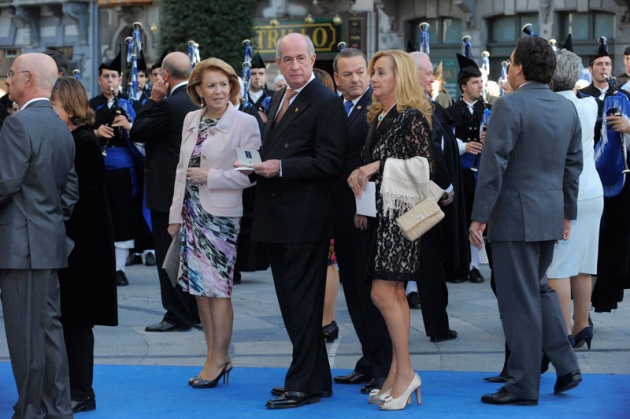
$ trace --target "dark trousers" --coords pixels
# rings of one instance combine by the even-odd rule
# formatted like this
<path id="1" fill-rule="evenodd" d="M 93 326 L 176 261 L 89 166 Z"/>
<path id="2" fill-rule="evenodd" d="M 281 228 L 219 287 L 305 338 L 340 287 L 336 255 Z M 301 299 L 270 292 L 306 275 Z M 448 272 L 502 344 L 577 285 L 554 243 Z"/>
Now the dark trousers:
<path id="1" fill-rule="evenodd" d="M 179 286 L 173 287 L 166 273 L 161 269 L 167 252 L 172 240 L 167 231 L 169 214 L 164 212 L 151 210 L 153 233 L 153 238 L 159 278 L 162 304 L 166 312 L 162 320 L 179 327 L 188 327 L 199 323 L 199 319 L 195 297 L 183 291 Z"/>
<path id="2" fill-rule="evenodd" d="M 285 378 L 285 390 L 290 391 L 298 391 L 310 393 L 319 393 L 332 388 L 332 378 L 322 331 L 322 322 L 329 240 L 324 241 L 292 244 L 282 244 L 268 243 L 266 246 L 280 308 L 286 329 L 293 346 L 292 361 Z"/>
<path id="3" fill-rule="evenodd" d="M 51 419 L 72 418 L 72 411 L 70 405 L 70 390 L 67 358 L 60 315 L 60 296 L 57 270 L 16 270 L 0 269 L 0 293 L 8 348 L 18 396 L 14 409 L 16 418 L 44 418 Z"/>
<path id="4" fill-rule="evenodd" d="M 541 349 L 549 357 L 559 376 L 580 370 L 576 355 L 567 338 L 565 326 L 557 294 L 548 284 L 546 272 L 553 256 L 554 241 L 524 242 L 492 241 L 493 267 L 496 277 L 496 288 L 500 314 L 507 343 L 511 351 L 508 363 L 509 378 L 505 386 L 508 391 L 525 399 L 538 399 L 540 383 Z"/>
<path id="5" fill-rule="evenodd" d="M 443 243 L 440 229 L 435 227 L 423 235 L 421 239 L 420 265 L 421 279 L 417 282 L 420 298 L 421 308 L 426 336 L 435 336 L 448 332 L 450 329 L 447 311 L 446 310 L 448 303 L 448 290 L 445 281 L 445 276 L 443 264 Z"/>
<path id="6" fill-rule="evenodd" d="M 75 401 L 83 401 L 96 398 L 92 387 L 93 381 L 94 357 L 94 340 L 93 329 L 90 327 L 76 329 L 64 327 L 64 338 L 68 357 L 68 361 L 70 376 L 70 381 L 71 399 Z"/>
<path id="7" fill-rule="evenodd" d="M 339 273 L 350 317 L 362 347 L 362 356 L 357 363 L 354 370 L 362 374 L 375 377 L 386 377 L 389 371 L 392 355 L 392 346 L 385 322 L 381 314 L 371 301 L 371 289 L 372 281 L 367 278 L 367 272 L 369 252 L 369 232 L 359 232 L 352 234 L 336 234 L 335 239 L 335 250 L 339 268 Z"/>

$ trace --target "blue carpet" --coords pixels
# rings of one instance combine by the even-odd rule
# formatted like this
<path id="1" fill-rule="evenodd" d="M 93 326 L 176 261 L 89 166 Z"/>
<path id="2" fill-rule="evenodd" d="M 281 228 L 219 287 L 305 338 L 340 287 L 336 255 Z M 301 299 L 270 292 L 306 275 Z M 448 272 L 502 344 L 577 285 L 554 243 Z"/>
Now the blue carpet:
<path id="1" fill-rule="evenodd" d="M 111 418 L 133 418 L 172 419 L 199 416 L 215 419 L 228 418 L 341 418 L 348 419 L 381 417 L 385 415 L 394 415 L 399 418 L 513 418 L 630 418 L 630 375 L 584 375 L 584 381 L 578 388 L 561 395 L 553 395 L 554 374 L 545 374 L 541 379 L 541 396 L 537 407 L 508 406 L 491 406 L 480 403 L 481 393 L 494 392 L 500 386 L 483 381 L 483 377 L 493 373 L 420 371 L 422 379 L 422 406 L 410 405 L 405 410 L 394 413 L 380 412 L 377 406 L 369 405 L 366 396 L 359 393 L 360 386 L 333 385 L 334 397 L 298 409 L 270 410 L 265 408 L 266 401 L 271 397 L 269 391 L 273 385 L 283 385 L 284 369 L 242 368 L 235 366 L 230 376 L 230 385 L 221 385 L 214 389 L 193 389 L 187 385 L 188 378 L 199 373 L 196 367 L 96 365 L 94 386 L 97 397 L 97 411 L 77 414 L 80 419 Z M 9 417 L 13 414 L 12 406 L 17 397 L 10 364 L 0 362 L 0 419 Z M 348 372 L 337 370 L 332 373 L 336 375 Z"/>

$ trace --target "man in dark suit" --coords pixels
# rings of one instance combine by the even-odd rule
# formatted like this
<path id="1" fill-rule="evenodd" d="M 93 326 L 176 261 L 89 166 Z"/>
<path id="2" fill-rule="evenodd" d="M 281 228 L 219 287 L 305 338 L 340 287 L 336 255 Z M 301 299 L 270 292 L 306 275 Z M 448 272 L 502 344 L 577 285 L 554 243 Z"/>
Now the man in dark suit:
<path id="1" fill-rule="evenodd" d="M 312 75 L 315 53 L 312 41 L 306 35 L 291 33 L 282 38 L 277 44 L 276 63 L 287 81 L 288 87 L 276 93 L 272 100 L 261 153 L 262 163 L 253 167 L 258 177 L 253 232 L 253 239 L 266 244 L 270 263 L 283 320 L 293 346 L 293 358 L 285 379 L 284 392 L 277 398 L 268 401 L 267 407 L 274 409 L 295 407 L 318 402 L 320 397 L 332 394 L 332 379 L 321 327 L 329 242 L 333 232 L 332 214 L 333 206 L 331 182 L 341 174 L 348 136 L 347 119 L 341 100 Z"/>
<path id="2" fill-rule="evenodd" d="M 197 109 L 189 97 L 186 90 L 191 68 L 188 56 L 180 52 L 172 52 L 164 58 L 161 69 L 161 80 L 154 83 L 151 95 L 136 117 L 130 134 L 133 141 L 145 144 L 146 159 L 145 168 L 145 181 L 146 205 L 151 211 L 153 240 L 155 247 L 162 302 L 166 312 L 161 322 L 145 327 L 148 332 L 185 331 L 199 323 L 197 308 L 194 297 L 182 291 L 179 286 L 173 287 L 166 273 L 161 269 L 168 248 L 172 240 L 167 231 L 169 211 L 172 201 L 175 178 L 175 171 L 178 163 L 182 136 L 182 126 L 187 113 Z"/>
<path id="3" fill-rule="evenodd" d="M 457 82 L 462 94 L 461 99 L 446 110 L 452 118 L 460 153 L 461 173 L 464 191 L 467 222 L 470 222 L 470 217 L 475 190 L 476 178 L 474 169 L 478 169 L 479 163 L 478 156 L 482 149 L 482 144 L 480 140 L 480 129 L 484 110 L 489 107 L 484 101 L 482 96 L 483 88 L 483 80 L 481 71 L 475 61 L 457 53 L 460 70 L 457 77 Z M 478 250 L 472 246 L 469 246 L 470 260 L 470 270 L 462 275 L 457 272 L 449 273 L 447 280 L 455 283 L 469 280 L 474 283 L 482 283 L 484 279 L 479 270 Z"/>
<path id="4" fill-rule="evenodd" d="M 14 406 L 15 418 L 72 418 L 68 365 L 60 316 L 60 297 L 57 270 L 67 266 L 68 252 L 64 220 L 69 218 L 72 207 L 78 198 L 78 182 L 74 168 L 74 141 L 67 127 L 53 110 L 49 100 L 52 88 L 57 78 L 57 68 L 53 59 L 43 54 L 23 54 L 15 60 L 8 74 L 7 85 L 11 100 L 18 104 L 21 110 L 15 114 L 6 118 L 0 136 L 0 293 L 9 352 L 19 398 Z"/>
<path id="5" fill-rule="evenodd" d="M 350 316 L 361 345 L 363 355 L 357 362 L 353 371 L 349 375 L 333 377 L 335 382 L 345 384 L 354 384 L 367 383 L 361 390 L 364 394 L 375 388 L 380 388 L 388 373 L 391 362 L 392 351 L 390 338 L 383 318 L 372 302 L 370 295 L 371 291 L 371 284 L 366 275 L 369 252 L 369 236 L 367 230 L 367 217 L 356 214 L 356 205 L 355 198 L 346 181 L 352 171 L 363 164 L 361 153 L 368 133 L 367 112 L 372 100 L 372 89 L 369 84 L 366 56 L 358 49 L 348 48 L 338 54 L 333 62 L 334 77 L 337 88 L 341 91 L 344 104 L 348 114 L 349 138 L 343 173 L 333 184 L 333 195 L 335 204 L 334 217 L 334 229 L 335 247 L 340 277 Z"/>
<path id="6" fill-rule="evenodd" d="M 432 101 L 433 107 L 431 136 L 434 145 L 436 164 L 436 171 L 435 182 L 443 188 L 445 192 L 440 204 L 448 216 L 435 228 L 428 231 L 423 237 L 423 243 L 420 255 L 420 265 L 422 269 L 421 281 L 417 281 L 420 303 L 426 335 L 430 337 L 431 342 L 440 342 L 454 339 L 458 336 L 456 331 L 450 329 L 447 311 L 448 299 L 448 291 L 445 280 L 444 263 L 447 243 L 456 248 L 457 243 L 446 239 L 446 234 L 450 233 L 449 237 L 453 236 L 459 221 L 457 217 L 461 212 L 452 210 L 455 195 L 457 191 L 457 204 L 461 204 L 462 192 L 460 173 L 454 162 L 458 162 L 458 154 L 455 140 L 448 126 L 441 120 L 449 115 L 438 103 Z M 422 52 L 411 52 L 411 56 L 416 64 L 418 80 L 428 97 L 433 80 L 433 66 L 428 55 Z M 447 156 L 451 164 L 446 165 Z M 449 255 L 453 253 L 449 248 Z"/>
<path id="7" fill-rule="evenodd" d="M 576 387 L 582 380 L 576 355 L 566 336 L 566 330 L 557 295 L 549 286 L 546 271 L 552 259 L 555 240 L 569 238 L 571 220 L 577 217 L 578 178 L 582 169 L 581 126 L 573 103 L 549 90 L 548 84 L 551 80 L 556 63 L 554 51 L 545 39 L 536 36 L 520 38 L 512 54 L 508 80 L 515 92 L 498 99 L 494 105 L 482 156 L 469 233 L 471 244 L 479 248 L 483 245 L 483 233 L 488 222 L 488 239 L 492 241 L 493 265 L 500 314 L 508 346 L 512 351 L 508 363 L 509 377 L 505 385 L 496 393 L 482 395 L 482 403 L 536 405 L 539 397 L 542 350 L 554 365 L 558 376 L 553 392 L 560 393 Z M 540 123 L 550 115 L 554 115 L 553 123 Z"/>

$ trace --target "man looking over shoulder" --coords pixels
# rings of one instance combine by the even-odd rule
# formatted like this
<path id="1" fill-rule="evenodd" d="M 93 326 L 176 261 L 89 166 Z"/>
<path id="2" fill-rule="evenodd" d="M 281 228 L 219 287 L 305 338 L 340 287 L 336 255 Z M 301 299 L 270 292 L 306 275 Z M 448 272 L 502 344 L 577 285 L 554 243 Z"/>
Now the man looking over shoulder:
<path id="1" fill-rule="evenodd" d="M 266 246 L 282 316 L 293 346 L 293 358 L 285 379 L 284 388 L 274 388 L 272 393 L 281 395 L 268 401 L 267 407 L 272 409 L 297 407 L 319 401 L 320 397 L 332 395 L 332 379 L 322 329 L 323 306 L 329 242 L 333 232 L 332 216 L 333 206 L 331 184 L 342 172 L 348 134 L 346 111 L 338 97 L 314 77 L 315 49 L 309 36 L 291 32 L 277 43 L 276 62 L 289 86 L 276 93 L 271 102 L 261 153 L 262 163 L 253 166 L 258 179 L 253 229 L 253 238 Z"/>
<path id="2" fill-rule="evenodd" d="M 540 391 L 540 368 L 543 352 L 548 356 L 558 374 L 553 392 L 560 393 L 576 387 L 582 380 L 576 355 L 566 336 L 566 330 L 558 298 L 548 283 L 546 272 L 552 260 L 555 241 L 569 238 L 571 220 L 577 217 L 578 178 L 582 169 L 581 125 L 575 108 L 570 101 L 552 92 L 548 86 L 556 65 L 555 53 L 546 39 L 535 36 L 520 38 L 511 56 L 508 81 L 516 91 L 495 101 L 484 145 L 469 234 L 470 243 L 479 248 L 483 245 L 483 232 L 489 225 L 488 238 L 492 242 L 493 264 L 500 315 L 508 346 L 512 351 L 508 363 L 509 377 L 504 387 L 495 393 L 482 395 L 481 402 L 491 404 L 537 405 Z M 540 123 L 550 115 L 555 115 L 553 124 Z"/>
<path id="3" fill-rule="evenodd" d="M 78 182 L 74 168 L 75 147 L 73 138 L 66 125 L 53 110 L 49 100 L 53 86 L 57 78 L 57 68 L 53 59 L 43 54 L 24 54 L 16 58 L 8 74 L 7 83 L 10 99 L 20 107 L 20 111 L 6 118 L 0 136 L 0 295 L 9 352 L 19 399 L 14 406 L 15 418 L 72 418 L 68 364 L 60 315 L 60 296 L 57 270 L 67 266 L 68 253 L 64 220 L 70 217 L 72 208 L 78 199 Z"/>

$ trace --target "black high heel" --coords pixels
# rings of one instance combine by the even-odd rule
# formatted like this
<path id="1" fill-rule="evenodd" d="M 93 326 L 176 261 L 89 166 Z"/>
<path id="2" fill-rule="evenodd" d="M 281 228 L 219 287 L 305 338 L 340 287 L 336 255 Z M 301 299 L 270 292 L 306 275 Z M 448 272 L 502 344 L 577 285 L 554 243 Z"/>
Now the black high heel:
<path id="1" fill-rule="evenodd" d="M 326 342 L 329 343 L 333 342 L 334 340 L 338 338 L 339 330 L 337 323 L 333 320 L 330 324 L 327 325 L 322 328 L 323 335 Z"/>
<path id="2" fill-rule="evenodd" d="M 573 347 L 576 348 L 582 348 L 585 342 L 589 351 L 591 348 L 591 343 L 593 336 L 593 332 L 590 327 L 586 327 L 583 329 L 574 336 L 575 343 Z"/>
<path id="3" fill-rule="evenodd" d="M 206 380 L 200 377 L 192 383 L 192 388 L 213 388 L 217 386 L 219 380 L 223 377 L 223 383 L 227 386 L 229 379 L 229 374 L 232 370 L 232 366 L 228 371 L 227 366 L 232 363 L 230 362 L 225 363 L 221 372 L 215 379 L 211 380 Z"/>

